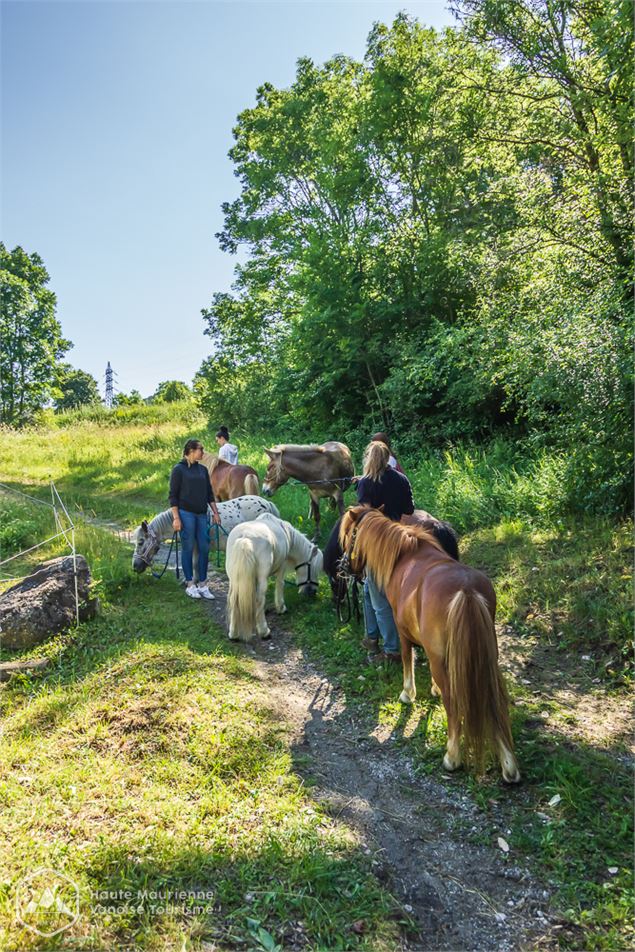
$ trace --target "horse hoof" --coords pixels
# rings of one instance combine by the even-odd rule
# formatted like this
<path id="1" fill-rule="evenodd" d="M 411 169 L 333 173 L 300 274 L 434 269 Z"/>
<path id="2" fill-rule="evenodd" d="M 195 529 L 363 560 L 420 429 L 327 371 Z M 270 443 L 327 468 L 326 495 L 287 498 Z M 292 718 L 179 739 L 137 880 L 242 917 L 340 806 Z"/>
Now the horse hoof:
<path id="1" fill-rule="evenodd" d="M 272 639 L 271 638 L 271 632 L 268 628 L 267 631 L 260 636 L 263 641 Z"/>
<path id="2" fill-rule="evenodd" d="M 281 608 L 276 608 L 276 613 L 279 615 L 285 614 L 287 612 L 287 608 L 288 607 L 284 606 Z"/>
<path id="3" fill-rule="evenodd" d="M 443 757 L 443 766 L 445 770 L 449 772 L 453 772 L 460 768 L 461 762 L 455 762 L 449 758 L 447 754 Z"/>
<path id="4" fill-rule="evenodd" d="M 431 687 L 431 695 L 434 697 L 439 697 L 441 696 L 441 692 L 437 684 L 433 680 Z"/>
<path id="5" fill-rule="evenodd" d="M 505 783 L 512 785 L 519 783 L 521 779 L 520 771 L 516 768 L 514 772 L 507 772 L 503 771 L 503 779 Z"/>
<path id="6" fill-rule="evenodd" d="M 414 699 L 410 697 L 408 693 L 404 690 L 401 694 L 399 698 L 400 702 L 404 704 L 413 704 Z"/>

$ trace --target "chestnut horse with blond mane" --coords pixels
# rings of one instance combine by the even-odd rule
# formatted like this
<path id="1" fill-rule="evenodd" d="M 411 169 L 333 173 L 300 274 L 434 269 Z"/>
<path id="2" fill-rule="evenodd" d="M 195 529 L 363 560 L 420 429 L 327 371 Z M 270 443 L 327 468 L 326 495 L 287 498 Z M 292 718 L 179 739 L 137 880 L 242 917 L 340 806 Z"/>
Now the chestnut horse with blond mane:
<path id="1" fill-rule="evenodd" d="M 449 772 L 461 766 L 460 736 L 463 731 L 465 758 L 479 770 L 483 769 L 488 748 L 498 756 L 505 782 L 516 783 L 520 779 L 510 728 L 508 696 L 498 663 L 498 649 L 494 623 L 496 598 L 492 584 L 483 573 L 454 560 L 443 549 L 432 533 L 416 525 L 405 526 L 389 519 L 377 510 L 359 506 L 348 508 L 341 522 L 340 542 L 354 572 L 358 575 L 365 566 L 384 590 L 392 609 L 400 638 L 404 677 L 401 703 L 412 703 L 416 697 L 413 644 L 422 646 L 428 658 L 432 677 L 432 693 L 441 695 L 447 713 L 448 739 L 443 765 Z"/>
<path id="2" fill-rule="evenodd" d="M 216 501 L 222 502 L 237 498 L 244 495 L 259 495 L 259 478 L 255 469 L 247 465 L 233 464 L 219 459 L 218 455 L 204 452 L 201 462 L 208 470 Z"/>

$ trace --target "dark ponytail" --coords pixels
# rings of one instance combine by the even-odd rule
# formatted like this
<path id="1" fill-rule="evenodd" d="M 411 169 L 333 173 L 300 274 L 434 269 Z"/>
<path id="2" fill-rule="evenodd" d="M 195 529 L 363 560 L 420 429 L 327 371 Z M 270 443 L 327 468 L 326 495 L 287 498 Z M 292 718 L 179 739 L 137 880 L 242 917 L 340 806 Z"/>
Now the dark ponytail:
<path id="1" fill-rule="evenodd" d="M 188 454 L 193 450 L 199 449 L 203 449 L 202 443 L 196 439 L 189 439 L 185 444 L 183 451 L 183 457 L 187 457 Z"/>

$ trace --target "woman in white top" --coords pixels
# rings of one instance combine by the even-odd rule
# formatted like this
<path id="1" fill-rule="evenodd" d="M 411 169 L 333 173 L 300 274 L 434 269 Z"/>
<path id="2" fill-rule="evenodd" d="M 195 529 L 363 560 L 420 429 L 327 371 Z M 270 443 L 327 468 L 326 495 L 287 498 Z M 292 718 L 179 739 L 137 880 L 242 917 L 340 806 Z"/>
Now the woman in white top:
<path id="1" fill-rule="evenodd" d="M 229 442 L 229 432 L 226 426 L 221 426 L 216 435 L 216 441 L 219 446 L 218 456 L 219 460 L 223 460 L 235 466 L 238 462 L 238 451 L 237 447 Z"/>

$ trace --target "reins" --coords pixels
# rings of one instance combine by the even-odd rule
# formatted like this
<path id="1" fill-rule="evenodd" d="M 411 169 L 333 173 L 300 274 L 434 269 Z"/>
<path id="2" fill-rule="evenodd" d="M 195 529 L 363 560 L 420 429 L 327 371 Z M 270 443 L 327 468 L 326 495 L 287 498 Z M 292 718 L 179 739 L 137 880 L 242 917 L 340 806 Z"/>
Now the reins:
<path id="1" fill-rule="evenodd" d="M 352 560 L 360 518 L 353 528 L 348 549 L 343 552 L 337 564 L 337 579 L 343 583 L 343 587 L 339 587 L 335 598 L 337 615 L 340 623 L 345 624 L 349 622 L 354 615 L 357 624 L 361 623 L 361 611 L 359 593 L 359 580 L 352 567 Z M 346 614 L 344 610 L 344 604 L 346 604 Z"/>

